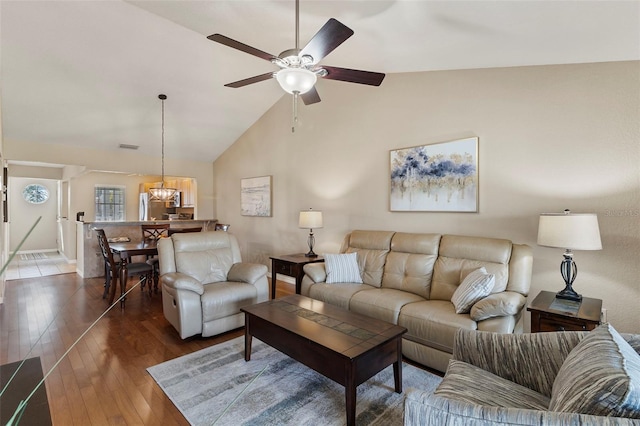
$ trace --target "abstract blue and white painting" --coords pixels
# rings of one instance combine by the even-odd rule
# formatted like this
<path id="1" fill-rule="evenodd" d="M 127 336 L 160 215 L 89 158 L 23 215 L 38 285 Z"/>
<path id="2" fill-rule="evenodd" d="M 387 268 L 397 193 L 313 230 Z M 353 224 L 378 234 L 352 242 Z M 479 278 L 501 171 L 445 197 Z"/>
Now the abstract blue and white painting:
<path id="1" fill-rule="evenodd" d="M 262 176 L 264 177 L 246 178 L 241 180 L 241 215 L 246 216 L 260 216 L 267 217 L 271 216 L 271 176 Z"/>
<path id="2" fill-rule="evenodd" d="M 478 137 L 400 149 L 390 151 L 390 211 L 478 212 Z"/>

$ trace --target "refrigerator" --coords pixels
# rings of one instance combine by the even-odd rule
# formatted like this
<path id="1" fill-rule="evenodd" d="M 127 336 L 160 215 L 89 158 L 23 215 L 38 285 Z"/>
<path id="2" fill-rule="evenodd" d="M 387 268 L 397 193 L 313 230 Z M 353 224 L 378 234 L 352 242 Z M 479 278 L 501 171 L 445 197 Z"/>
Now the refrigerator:
<path id="1" fill-rule="evenodd" d="M 167 220 L 170 214 L 176 213 L 176 207 L 180 207 L 181 194 L 179 191 L 176 195 L 175 201 L 171 203 L 149 201 L 149 193 L 139 193 L 139 221 Z"/>

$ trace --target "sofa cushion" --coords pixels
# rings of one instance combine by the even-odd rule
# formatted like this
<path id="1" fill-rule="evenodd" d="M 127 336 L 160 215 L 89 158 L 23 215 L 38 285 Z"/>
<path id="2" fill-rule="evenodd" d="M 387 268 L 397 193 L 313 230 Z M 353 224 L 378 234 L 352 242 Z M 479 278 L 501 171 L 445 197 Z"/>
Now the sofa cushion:
<path id="1" fill-rule="evenodd" d="M 468 314 L 456 314 L 452 303 L 448 301 L 432 300 L 426 300 L 421 302 L 409 303 L 403 307 L 398 318 L 398 325 L 405 327 L 408 331 L 402 338 L 413 341 L 449 353 L 453 353 L 453 344 L 455 333 L 459 328 L 463 328 L 475 330 L 477 326 L 476 322 L 470 319 Z"/>
<path id="2" fill-rule="evenodd" d="M 452 297 L 451 301 L 454 305 L 456 314 L 469 313 L 472 306 L 478 301 L 489 295 L 495 284 L 495 275 L 487 273 L 484 266 L 473 271 L 467 275 L 455 291 Z"/>
<path id="3" fill-rule="evenodd" d="M 440 234 L 429 234 L 395 233 L 391 242 L 391 250 L 387 256 L 382 282 L 382 288 L 391 288 L 410 292 L 425 298 L 429 297 L 434 264 L 437 257 L 440 238 Z"/>
<path id="4" fill-rule="evenodd" d="M 569 354 L 562 365 L 554 382 L 549 409 L 553 411 L 568 412 L 605 416 L 626 417 L 640 419 L 640 356 L 618 333 L 610 324 L 604 324 L 591 331 Z"/>
<path id="5" fill-rule="evenodd" d="M 377 287 L 381 286 L 383 271 L 387 255 L 390 249 L 391 239 L 394 234 L 392 231 L 362 231 L 354 230 L 345 239 L 341 251 L 347 253 L 357 252 L 358 263 L 361 273 L 363 283 Z"/>
<path id="6" fill-rule="evenodd" d="M 392 323 L 397 324 L 399 315 L 401 308 L 409 303 L 423 301 L 423 298 L 412 293 L 394 289 L 377 288 L 375 289 L 361 291 L 354 294 L 349 303 L 349 310 L 358 313 Z"/>
<path id="7" fill-rule="evenodd" d="M 313 299 L 328 303 L 345 309 L 349 309 L 349 304 L 353 295 L 361 291 L 376 288 L 366 284 L 340 283 L 331 284 L 323 283 L 312 284 L 309 290 L 309 297 Z"/>
<path id="8" fill-rule="evenodd" d="M 481 406 L 485 406 L 539 410 L 547 411 L 549 404 L 549 398 L 542 394 L 496 375 L 471 364 L 456 360 L 450 360 L 444 379 L 433 394 L 454 400 L 467 402 Z"/>
<path id="9" fill-rule="evenodd" d="M 326 275 L 326 283 L 362 283 L 359 267 L 357 261 L 357 253 L 348 253 L 346 254 L 324 254 Z"/>
<path id="10" fill-rule="evenodd" d="M 435 263 L 430 295 L 430 299 L 450 300 L 458 286 L 467 274 L 476 269 L 483 267 L 490 273 L 495 275 L 495 283 L 492 293 L 499 293 L 506 289 L 509 278 L 509 262 L 511 254 L 512 243 L 508 240 L 488 238 L 445 235 L 441 239 L 438 258 Z"/>

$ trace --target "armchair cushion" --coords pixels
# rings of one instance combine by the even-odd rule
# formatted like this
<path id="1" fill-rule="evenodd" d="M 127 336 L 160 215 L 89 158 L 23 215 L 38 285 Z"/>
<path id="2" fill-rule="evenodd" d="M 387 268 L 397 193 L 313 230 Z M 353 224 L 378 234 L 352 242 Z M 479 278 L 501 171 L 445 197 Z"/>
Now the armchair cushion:
<path id="1" fill-rule="evenodd" d="M 616 416 L 640 419 L 640 356 L 617 332 L 610 324 L 604 324 L 592 331 L 571 351 L 560 369 L 554 382 L 549 410 L 553 411 L 582 413 L 603 416 Z"/>
<path id="2" fill-rule="evenodd" d="M 199 251 L 194 251 L 176 252 L 175 257 L 177 270 L 193 276 L 202 283 L 221 282 L 227 280 L 227 274 L 233 262 L 231 250 L 227 248 L 211 249 Z"/>
<path id="3" fill-rule="evenodd" d="M 488 372 L 470 364 L 460 361 L 450 360 L 445 377 L 434 393 L 439 396 L 484 406 L 505 407 L 539 410 L 547 410 L 549 403 L 549 397 L 530 389 Z"/>
<path id="4" fill-rule="evenodd" d="M 460 329 L 456 332 L 454 343 L 453 358 L 476 366 L 482 369 L 536 391 L 547 396 L 551 395 L 554 380 L 565 359 L 570 352 L 581 340 L 583 333 L 575 332 L 549 333 L 506 334 Z"/>

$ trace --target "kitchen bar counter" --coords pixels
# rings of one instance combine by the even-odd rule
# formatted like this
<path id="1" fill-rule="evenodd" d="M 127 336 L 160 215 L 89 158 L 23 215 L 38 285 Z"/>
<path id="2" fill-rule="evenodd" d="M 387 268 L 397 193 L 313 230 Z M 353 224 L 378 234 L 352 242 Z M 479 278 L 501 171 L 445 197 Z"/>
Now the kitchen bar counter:
<path id="1" fill-rule="evenodd" d="M 193 220 L 167 220 L 145 221 L 109 222 L 76 222 L 77 262 L 77 273 L 84 278 L 91 278 L 104 276 L 104 263 L 97 239 L 94 229 L 104 229 L 107 238 L 126 237 L 133 241 L 140 241 L 142 238 L 141 224 L 160 224 L 169 223 L 171 228 L 179 229 L 202 226 L 204 231 L 213 231 L 217 220 L 213 219 L 207 219 L 203 220 L 195 219 Z"/>

